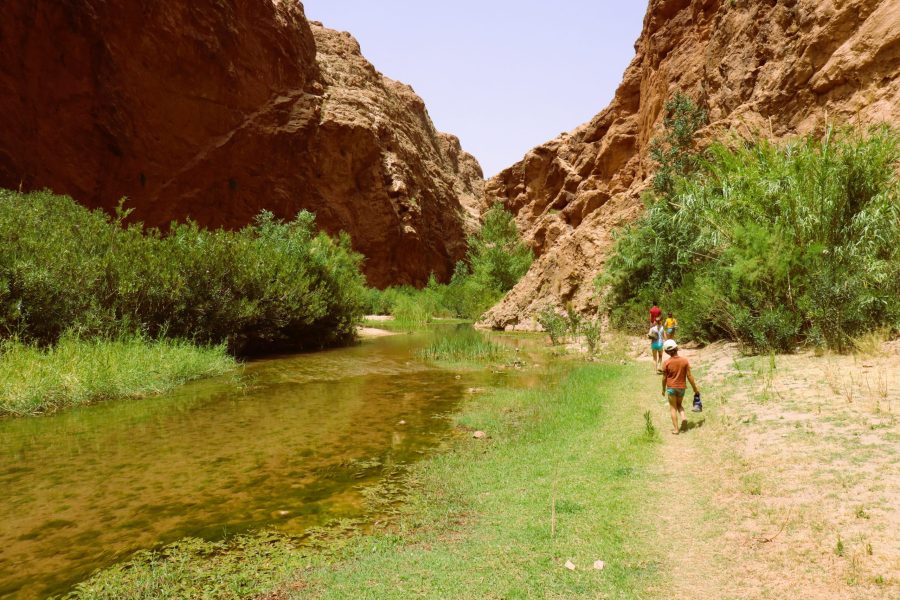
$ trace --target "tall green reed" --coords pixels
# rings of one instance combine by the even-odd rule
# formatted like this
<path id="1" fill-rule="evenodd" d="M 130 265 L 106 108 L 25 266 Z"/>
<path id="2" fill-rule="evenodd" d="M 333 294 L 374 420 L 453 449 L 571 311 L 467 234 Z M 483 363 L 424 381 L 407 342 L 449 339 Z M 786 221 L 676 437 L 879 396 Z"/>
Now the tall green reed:
<path id="1" fill-rule="evenodd" d="M 703 154 L 697 171 L 675 180 L 671 194 L 650 196 L 646 214 L 620 236 L 606 272 L 597 282 L 614 322 L 621 326 L 644 321 L 644 304 L 661 295 L 666 309 L 678 311 L 683 334 L 703 340 L 726 338 L 738 340 L 755 349 L 788 351 L 803 343 L 821 344 L 840 351 L 849 350 L 855 337 L 878 328 L 900 329 L 900 188 L 897 177 L 900 137 L 895 129 L 885 126 L 864 130 L 829 128 L 823 136 L 802 138 L 779 144 L 760 139 L 750 142 L 734 139 L 715 142 Z"/>

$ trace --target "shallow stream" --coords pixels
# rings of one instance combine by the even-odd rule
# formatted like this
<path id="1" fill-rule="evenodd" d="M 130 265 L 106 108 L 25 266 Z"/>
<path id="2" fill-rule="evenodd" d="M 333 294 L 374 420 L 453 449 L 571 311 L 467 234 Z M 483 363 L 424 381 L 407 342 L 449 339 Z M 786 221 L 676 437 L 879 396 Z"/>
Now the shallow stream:
<path id="1" fill-rule="evenodd" d="M 231 534 L 267 527 L 295 534 L 339 517 L 366 517 L 362 488 L 380 483 L 391 466 L 412 463 L 441 441 L 451 428 L 448 416 L 473 386 L 527 385 L 534 374 L 442 369 L 415 356 L 434 335 L 458 335 L 451 326 L 433 332 L 368 340 L 349 348 L 262 360 L 245 365 L 242 388 L 234 386 L 233 377 L 196 382 L 164 396 L 85 407 L 54 416 L 0 421 L 0 597 L 33 598 L 64 591 L 96 570 L 123 560 L 139 549 L 154 548 L 189 535 L 216 540 Z M 504 343 L 519 344 L 524 340 L 506 339 Z"/>

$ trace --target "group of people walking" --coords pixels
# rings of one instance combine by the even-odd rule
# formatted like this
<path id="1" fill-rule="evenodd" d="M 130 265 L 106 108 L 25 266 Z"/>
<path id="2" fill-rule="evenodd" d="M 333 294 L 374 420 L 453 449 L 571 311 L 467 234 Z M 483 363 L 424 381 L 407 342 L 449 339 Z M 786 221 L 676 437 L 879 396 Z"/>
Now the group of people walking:
<path id="1" fill-rule="evenodd" d="M 676 338 L 678 323 L 672 312 L 668 312 L 665 321 L 661 319 L 662 311 L 655 300 L 650 310 L 651 327 L 647 335 L 651 342 L 651 349 L 657 374 L 662 374 L 662 394 L 668 399 L 673 427 L 672 432 L 677 436 L 686 422 L 686 417 L 683 405 L 688 381 L 694 392 L 694 411 L 702 410 L 699 389 L 691 372 L 689 361 L 678 353 L 678 345 Z M 663 363 L 663 352 L 670 358 Z"/>

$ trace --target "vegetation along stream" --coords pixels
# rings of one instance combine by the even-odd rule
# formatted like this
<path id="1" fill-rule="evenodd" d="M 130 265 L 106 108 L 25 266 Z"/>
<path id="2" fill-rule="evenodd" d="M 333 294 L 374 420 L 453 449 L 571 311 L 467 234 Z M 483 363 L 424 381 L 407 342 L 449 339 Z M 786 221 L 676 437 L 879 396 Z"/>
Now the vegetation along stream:
<path id="1" fill-rule="evenodd" d="M 470 387 L 510 382 L 506 372 L 443 369 L 416 356 L 433 337 L 460 335 L 456 327 L 437 327 L 430 332 L 379 338 L 348 348 L 255 361 L 245 367 L 243 388 L 224 378 L 192 383 L 164 396 L 84 407 L 46 418 L 0 420 L 0 486 L 4 498 L 0 506 L 0 595 L 27 598 L 62 592 L 95 570 L 123 560 L 138 549 L 153 548 L 187 536 L 218 539 L 234 533 L 270 527 L 293 535 L 336 518 L 366 516 L 363 488 L 379 483 L 397 467 L 415 460 L 434 447 L 449 430 L 448 411 L 452 411 Z"/>

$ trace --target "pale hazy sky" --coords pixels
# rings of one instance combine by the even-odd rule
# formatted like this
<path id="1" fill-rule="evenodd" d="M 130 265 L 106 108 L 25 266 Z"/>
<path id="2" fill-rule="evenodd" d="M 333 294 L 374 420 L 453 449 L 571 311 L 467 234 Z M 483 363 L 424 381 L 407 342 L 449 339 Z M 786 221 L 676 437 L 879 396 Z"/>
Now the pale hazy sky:
<path id="1" fill-rule="evenodd" d="M 437 129 L 460 136 L 463 148 L 476 156 L 488 177 L 519 160 L 529 149 L 589 120 L 609 103 L 634 52 L 633 46 L 640 32 L 647 0 L 559 0 L 555 2 L 532 0 L 303 0 L 308 18 L 334 29 L 349 31 L 359 40 L 364 56 L 384 75 L 410 84 L 424 100 Z"/>

